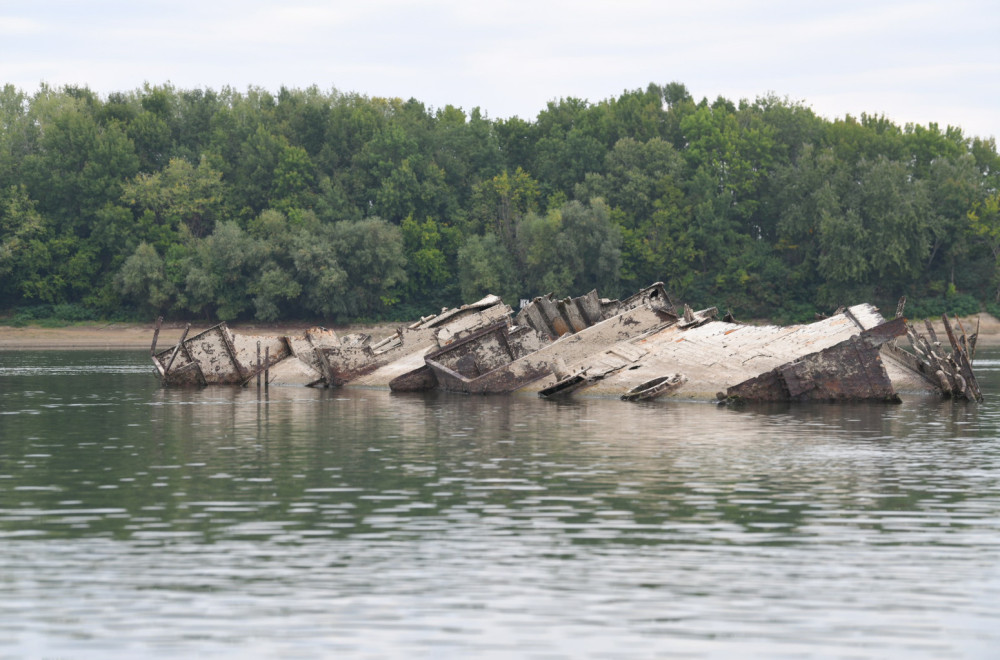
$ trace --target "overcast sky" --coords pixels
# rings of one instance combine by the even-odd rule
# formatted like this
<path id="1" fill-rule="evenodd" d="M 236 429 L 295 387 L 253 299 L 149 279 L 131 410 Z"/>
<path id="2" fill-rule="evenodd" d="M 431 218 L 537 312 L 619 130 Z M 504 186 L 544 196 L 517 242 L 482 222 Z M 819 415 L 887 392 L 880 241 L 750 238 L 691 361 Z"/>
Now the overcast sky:
<path id="1" fill-rule="evenodd" d="M 988 137 L 1000 134 L 1000 3 L 996 0 L 763 0 L 483 0 L 87 0 L 0 0 L 0 82 L 33 93 L 41 83 L 85 85 L 103 95 L 168 82 L 179 88 L 317 87 L 376 96 L 413 97 L 432 107 L 481 107 L 488 116 L 533 119 L 548 101 L 571 96 L 594 102 L 649 84 L 683 82 L 695 98 L 753 99 L 771 93 L 801 102 L 828 119 L 863 113 L 883 114 L 895 122 L 961 126 L 966 135 Z"/>

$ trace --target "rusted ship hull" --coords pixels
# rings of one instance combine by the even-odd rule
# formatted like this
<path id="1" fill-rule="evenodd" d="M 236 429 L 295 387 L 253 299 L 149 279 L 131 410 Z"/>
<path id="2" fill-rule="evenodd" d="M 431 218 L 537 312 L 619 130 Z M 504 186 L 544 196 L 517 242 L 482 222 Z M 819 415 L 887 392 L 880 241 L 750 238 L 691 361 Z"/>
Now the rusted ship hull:
<path id="1" fill-rule="evenodd" d="M 636 402 L 662 398 L 727 401 L 899 401 L 905 395 L 939 395 L 974 401 L 982 399 L 969 357 L 975 339 L 953 332 L 945 317 L 951 348 L 950 353 L 930 330 L 930 340 L 919 333 L 900 316 L 887 322 L 872 305 L 857 305 L 814 323 L 794 326 L 754 326 L 716 319 L 716 310 L 677 309 L 659 282 L 622 301 L 599 298 L 596 292 L 557 301 L 548 296 L 537 298 L 514 315 L 495 295 L 418 321 L 373 344 L 368 337 L 338 337 L 331 331 L 316 327 L 297 337 L 241 336 L 220 324 L 159 353 L 152 351 L 156 371 L 165 385 L 249 385 L 255 383 L 334 387 L 349 386 L 388 387 L 396 391 L 444 390 L 472 394 L 538 394 L 546 398 L 572 396 L 613 396 Z"/>

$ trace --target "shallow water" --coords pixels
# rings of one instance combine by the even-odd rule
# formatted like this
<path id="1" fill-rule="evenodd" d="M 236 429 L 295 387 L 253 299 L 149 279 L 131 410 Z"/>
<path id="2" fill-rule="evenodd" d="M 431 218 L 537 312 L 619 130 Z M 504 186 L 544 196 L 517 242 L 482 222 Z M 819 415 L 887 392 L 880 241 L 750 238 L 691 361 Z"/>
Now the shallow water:
<path id="1" fill-rule="evenodd" d="M 921 400 L 895 405 L 801 405 L 731 410 L 710 405 L 664 401 L 642 404 L 586 398 L 557 402 L 528 397 L 403 396 L 375 390 L 248 389 L 160 390 L 143 352 L 0 352 L 0 657 L 383 657 L 982 658 L 997 657 L 1000 634 L 1000 353 L 987 354 L 976 363 L 987 402 L 980 406 Z"/>

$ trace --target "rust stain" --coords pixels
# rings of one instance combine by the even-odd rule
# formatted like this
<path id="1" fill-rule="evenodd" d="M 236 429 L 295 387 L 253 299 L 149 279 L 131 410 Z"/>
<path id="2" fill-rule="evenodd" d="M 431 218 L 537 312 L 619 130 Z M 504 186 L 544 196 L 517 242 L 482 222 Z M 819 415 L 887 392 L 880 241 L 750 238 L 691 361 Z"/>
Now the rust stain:
<path id="1" fill-rule="evenodd" d="M 733 399 L 798 401 L 899 400 L 881 355 L 892 356 L 893 367 L 917 374 L 925 389 L 958 399 L 982 400 L 971 364 L 975 340 L 946 325 L 954 353 L 947 354 L 938 341 L 928 342 L 909 328 L 914 354 L 904 351 L 888 341 L 907 332 L 904 318 L 885 322 L 874 307 L 860 304 L 811 324 L 785 327 L 730 325 L 734 321 L 717 321 L 717 308 L 695 311 L 687 304 L 680 314 L 659 282 L 622 301 L 599 298 L 596 290 L 577 298 L 552 299 L 551 293 L 527 303 L 516 316 L 497 296 L 425 317 L 376 342 L 363 333 L 341 337 L 322 328 L 312 328 L 300 336 L 254 337 L 232 333 L 224 323 L 212 327 L 165 350 L 151 349 L 153 362 L 163 385 L 242 385 L 277 378 L 281 384 L 336 387 L 353 383 L 409 391 L 441 389 L 472 393 L 502 393 L 536 388 L 554 397 L 589 388 L 603 395 L 661 387 L 658 396 L 704 396 L 705 385 Z M 681 367 L 690 379 L 680 394 L 663 379 L 650 384 L 649 377 L 669 373 Z M 266 355 L 262 363 L 255 352 Z"/>

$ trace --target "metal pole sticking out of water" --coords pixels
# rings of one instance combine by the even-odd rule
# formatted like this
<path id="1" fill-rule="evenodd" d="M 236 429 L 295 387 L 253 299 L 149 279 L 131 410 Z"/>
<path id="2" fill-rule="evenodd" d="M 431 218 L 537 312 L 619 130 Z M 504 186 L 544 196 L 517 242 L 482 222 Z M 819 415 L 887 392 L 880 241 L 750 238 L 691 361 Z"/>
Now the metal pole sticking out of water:
<path id="1" fill-rule="evenodd" d="M 150 353 L 151 356 L 155 356 L 158 338 L 163 320 L 163 316 L 159 316 L 156 321 L 155 326 Z"/>

